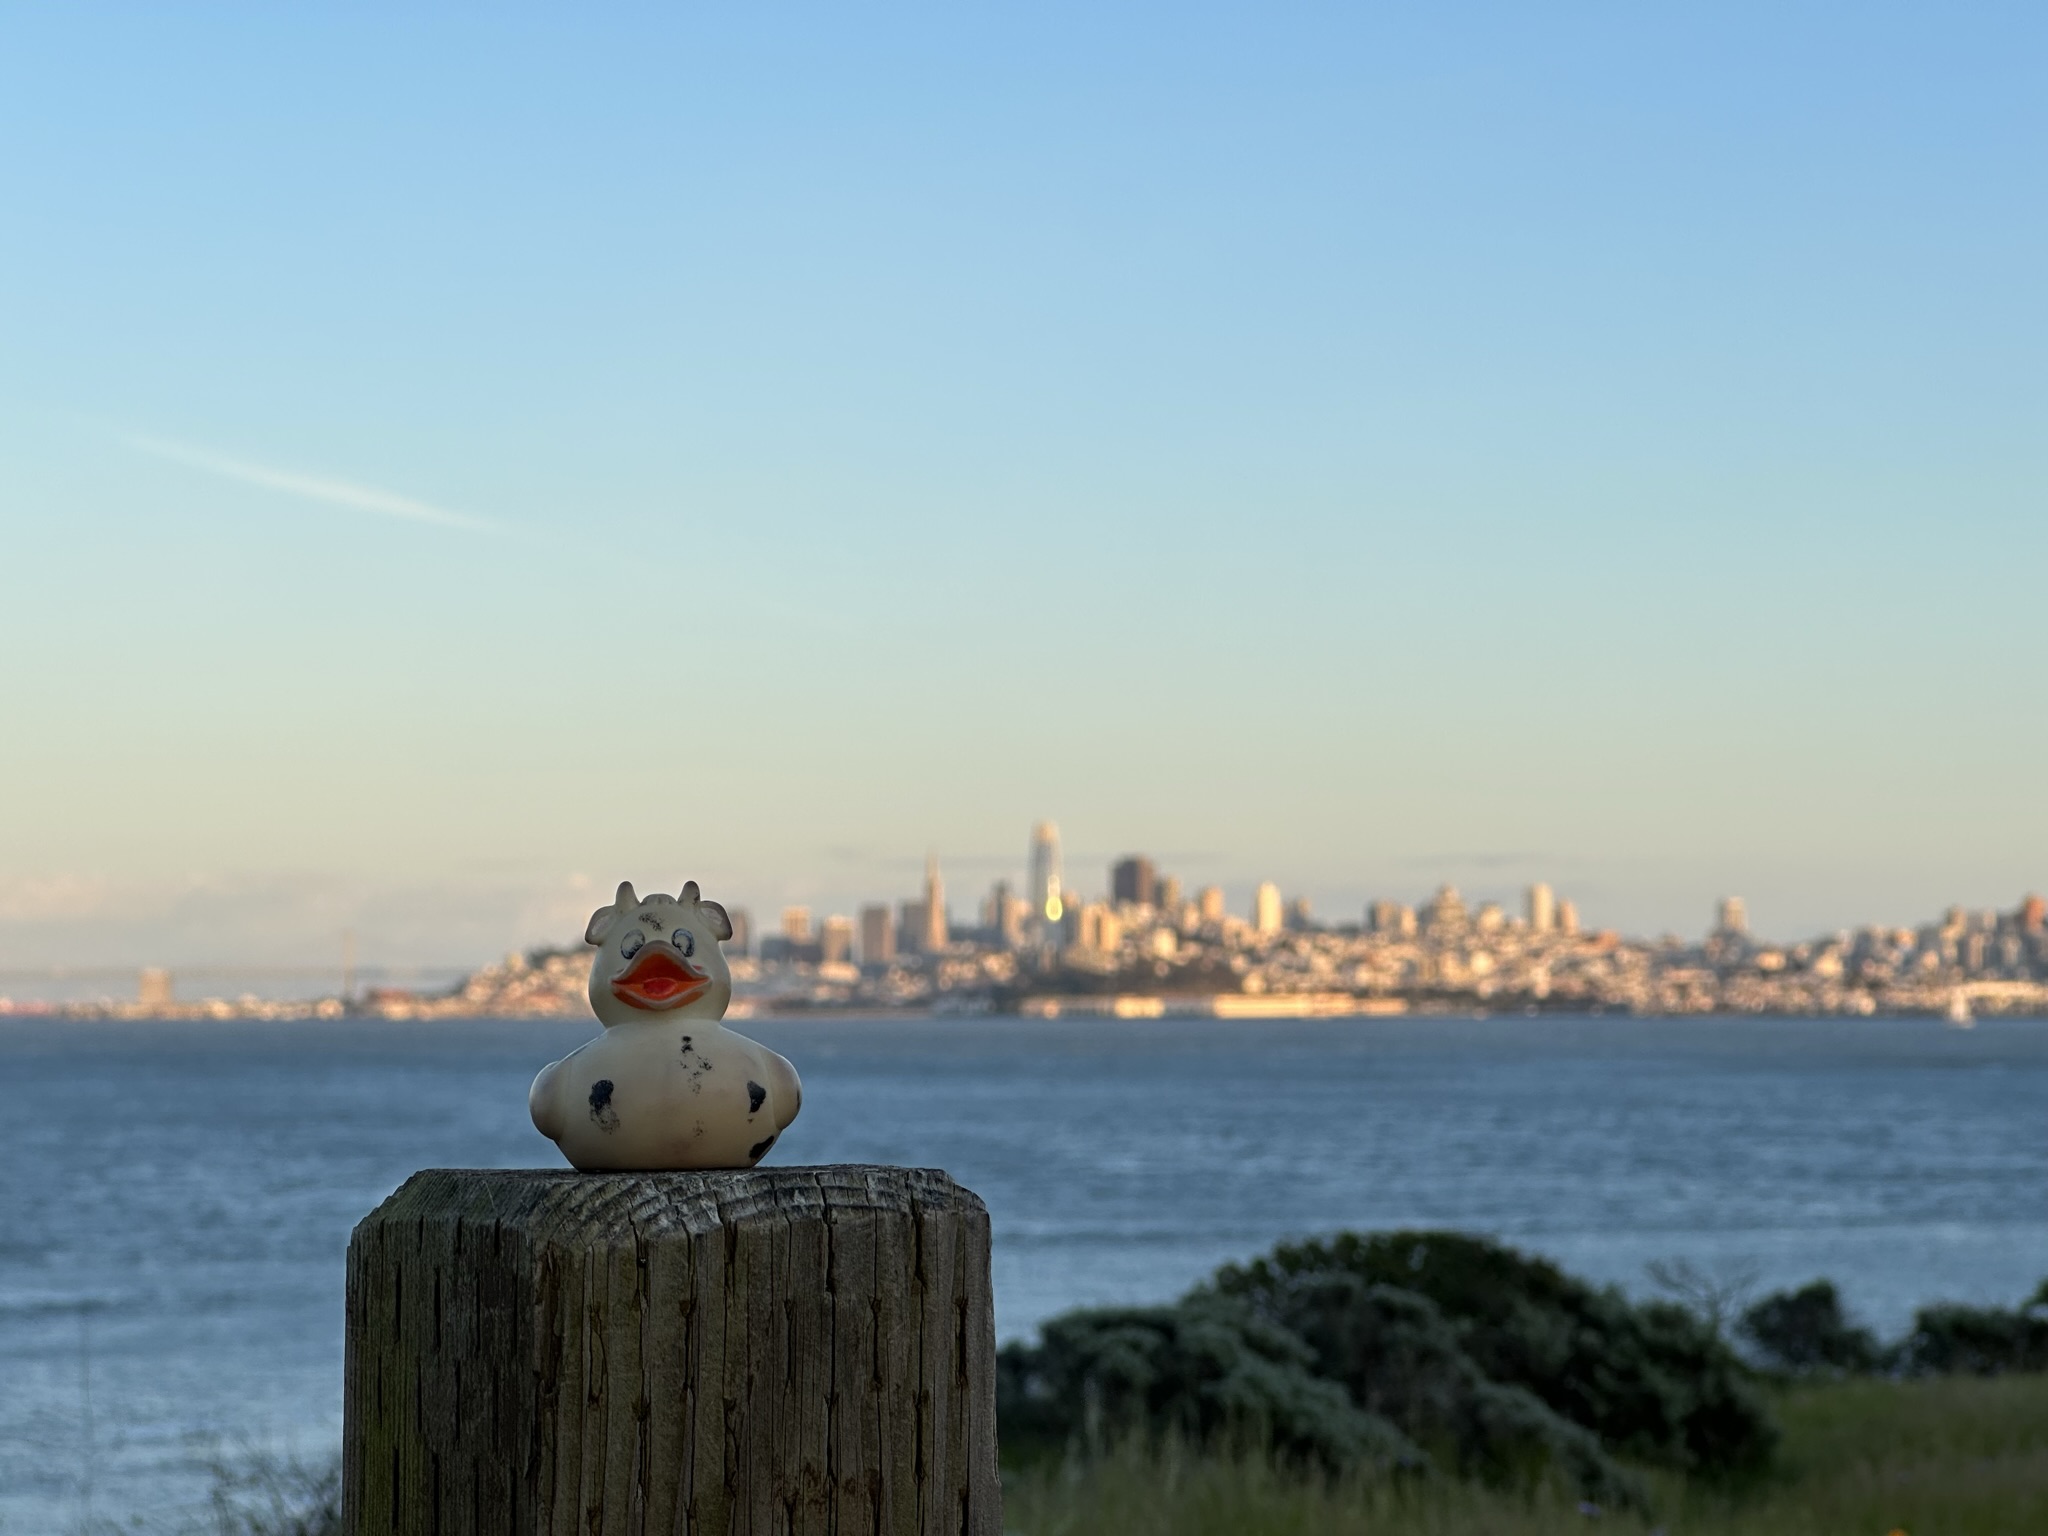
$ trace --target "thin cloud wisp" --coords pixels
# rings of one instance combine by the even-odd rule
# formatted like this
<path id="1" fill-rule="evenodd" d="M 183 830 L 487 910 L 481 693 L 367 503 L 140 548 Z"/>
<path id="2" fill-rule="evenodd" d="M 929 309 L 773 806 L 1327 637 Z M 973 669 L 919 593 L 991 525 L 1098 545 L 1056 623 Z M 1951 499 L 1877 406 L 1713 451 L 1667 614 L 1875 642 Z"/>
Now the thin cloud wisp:
<path id="1" fill-rule="evenodd" d="M 318 502 L 470 532 L 495 533 L 503 531 L 491 521 L 377 488 L 279 470 L 206 450 L 158 438 L 132 436 L 123 440 L 130 448 L 223 478 Z"/>

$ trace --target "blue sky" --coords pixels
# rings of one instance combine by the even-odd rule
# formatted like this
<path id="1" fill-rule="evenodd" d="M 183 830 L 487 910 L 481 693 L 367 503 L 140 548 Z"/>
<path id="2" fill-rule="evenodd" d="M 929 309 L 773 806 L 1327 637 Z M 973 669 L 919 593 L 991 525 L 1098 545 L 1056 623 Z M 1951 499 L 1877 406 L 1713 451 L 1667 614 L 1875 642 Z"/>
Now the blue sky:
<path id="1" fill-rule="evenodd" d="M 996 874 L 1021 871 L 1030 821 L 1058 819 L 1081 887 L 1131 848 L 1242 903 L 1268 877 L 1333 917 L 1449 879 L 1485 896 L 1548 877 L 1600 924 L 1697 932 L 1724 891 L 1781 935 L 2001 903 L 2048 882 L 2042 598 L 2048 571 L 2048 210 L 2041 12 L 1870 7 L 1262 8 L 543 10 L 85 7 L 10 15 L 0 70 L 0 964 L 314 958 L 352 925 L 369 959 L 454 962 L 575 934 L 597 891 L 698 880 L 755 913 L 909 893 L 928 847 L 944 859 L 962 916 Z"/>

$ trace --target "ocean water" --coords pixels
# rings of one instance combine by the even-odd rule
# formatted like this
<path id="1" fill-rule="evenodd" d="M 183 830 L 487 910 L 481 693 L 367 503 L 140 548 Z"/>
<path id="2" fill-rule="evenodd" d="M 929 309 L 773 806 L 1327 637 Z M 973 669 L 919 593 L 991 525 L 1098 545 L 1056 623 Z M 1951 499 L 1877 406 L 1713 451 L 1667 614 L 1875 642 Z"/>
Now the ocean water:
<path id="1" fill-rule="evenodd" d="M 1169 1299 L 1224 1261 L 1251 1256 L 1278 1240 L 1346 1227 L 1449 1226 L 1497 1235 L 1640 1293 L 1649 1262 L 1683 1258 L 1709 1276 L 1770 1287 L 1830 1274 L 1867 1321 L 1895 1332 L 1926 1299 L 2016 1302 L 2048 1274 L 2048 1025 L 1989 1021 L 1964 1033 L 1928 1021 L 1520 1019 L 1299 1022 L 755 1021 L 743 1027 L 792 1057 L 806 1080 L 806 1108 L 770 1162 L 874 1161 L 943 1167 L 984 1196 L 994 1217 L 998 1331 L 1012 1337 L 1072 1305 Z M 525 1117 L 529 1078 L 595 1028 L 577 1024 L 63 1024 L 0 1022 L 0 1533 L 50 1533 L 103 1524 L 169 1531 L 204 1507 L 210 1459 L 260 1451 L 322 1458 L 339 1442 L 343 1250 L 352 1224 L 417 1167 L 556 1165 Z"/>

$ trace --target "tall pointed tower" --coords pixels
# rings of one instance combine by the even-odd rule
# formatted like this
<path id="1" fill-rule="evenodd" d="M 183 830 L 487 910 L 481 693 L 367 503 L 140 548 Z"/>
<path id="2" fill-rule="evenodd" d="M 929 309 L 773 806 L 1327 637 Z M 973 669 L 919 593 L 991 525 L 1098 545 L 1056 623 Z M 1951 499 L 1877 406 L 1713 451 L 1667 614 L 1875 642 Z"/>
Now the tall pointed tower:
<path id="1" fill-rule="evenodd" d="M 936 854 L 928 854 L 925 883 L 924 910 L 925 925 L 924 946 L 926 953 L 935 954 L 945 949 L 949 936 L 943 886 Z"/>
<path id="2" fill-rule="evenodd" d="M 1033 826 L 1030 854 L 1030 877 L 1027 897 L 1032 907 L 1027 919 L 1033 927 L 1059 923 L 1064 907 L 1062 892 L 1060 851 L 1057 827 L 1046 820 Z"/>

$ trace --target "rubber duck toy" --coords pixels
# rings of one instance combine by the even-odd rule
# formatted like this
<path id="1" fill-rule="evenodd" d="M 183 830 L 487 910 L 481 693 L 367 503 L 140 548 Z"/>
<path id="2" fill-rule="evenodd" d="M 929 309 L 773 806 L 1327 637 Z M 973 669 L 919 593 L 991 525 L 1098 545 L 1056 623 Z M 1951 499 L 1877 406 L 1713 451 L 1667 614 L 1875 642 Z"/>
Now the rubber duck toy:
<path id="1" fill-rule="evenodd" d="M 605 1032 L 538 1074 L 528 1096 L 533 1123 L 581 1171 L 751 1168 L 767 1153 L 801 1109 L 801 1084 L 788 1060 L 720 1023 L 731 998 L 731 975 L 718 945 L 734 932 L 724 907 L 703 899 L 693 880 L 675 897 L 655 893 L 641 900 L 629 881 L 620 885 L 614 902 L 592 914 L 584 940 L 597 947 L 588 984 L 589 1000 Z"/>

